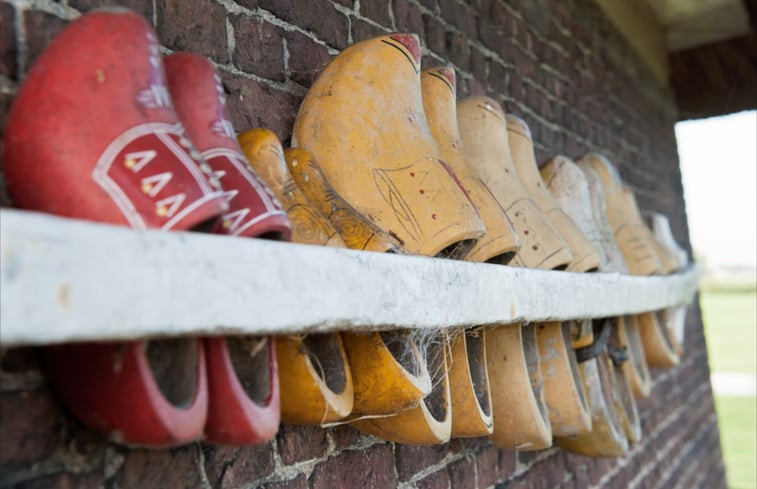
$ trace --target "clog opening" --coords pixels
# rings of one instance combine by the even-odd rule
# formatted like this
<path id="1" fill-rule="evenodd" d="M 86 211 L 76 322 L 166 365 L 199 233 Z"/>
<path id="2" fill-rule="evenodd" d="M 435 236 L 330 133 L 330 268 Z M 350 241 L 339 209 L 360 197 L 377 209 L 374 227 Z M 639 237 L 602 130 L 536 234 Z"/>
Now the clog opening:
<path id="1" fill-rule="evenodd" d="M 511 260 L 516 256 L 516 252 L 507 252 L 502 254 L 498 255 L 486 260 L 486 263 L 496 264 L 501 265 L 505 265 L 509 264 Z"/>
<path id="2" fill-rule="evenodd" d="M 412 339 L 407 331 L 401 331 L 395 330 L 380 332 L 379 334 L 386 347 L 396 361 L 407 371 L 412 375 L 416 377 L 420 375 L 421 371 L 416 354 Z"/>
<path id="3" fill-rule="evenodd" d="M 638 334 L 638 330 L 627 325 L 625 329 L 627 345 L 630 351 L 629 359 L 633 368 L 639 377 L 645 377 L 642 365 L 641 363 L 643 358 L 645 358 L 641 340 Z M 626 321 L 630 321 L 628 318 Z"/>
<path id="4" fill-rule="evenodd" d="M 262 239 L 278 241 L 287 241 L 283 233 L 276 231 L 273 231 L 269 232 L 263 233 L 257 236 L 255 238 Z"/>
<path id="5" fill-rule="evenodd" d="M 432 391 L 424 398 L 424 402 L 429 412 L 436 421 L 443 422 L 447 417 L 448 410 L 446 394 L 446 368 L 444 360 L 444 344 L 439 342 L 435 342 L 428 346 L 427 355 L 427 360 L 429 372 L 432 380 Z"/>
<path id="6" fill-rule="evenodd" d="M 542 401 L 543 384 L 541 376 L 535 327 L 529 324 L 521 327 L 522 343 L 528 373 L 537 406 L 543 420 L 547 422 L 548 417 L 546 409 Z"/>
<path id="7" fill-rule="evenodd" d="M 477 240 L 473 239 L 466 239 L 454 243 L 448 246 L 436 254 L 435 257 L 440 258 L 454 259 L 461 260 L 467 255 L 476 244 Z"/>
<path id="8" fill-rule="evenodd" d="M 177 407 L 186 407 L 190 405 L 196 393 L 197 379 L 198 349 L 197 338 L 173 338 L 172 339 L 154 340 L 144 342 L 143 346 L 146 357 L 156 383 L 160 391 L 169 403 Z"/>
<path id="9" fill-rule="evenodd" d="M 269 346 L 267 337 L 249 337 L 235 336 L 226 339 L 230 358 L 240 384 L 249 398 L 259 405 L 264 405 L 269 396 L 270 390 Z"/>
<path id="10" fill-rule="evenodd" d="M 487 416 L 491 415 L 486 380 L 486 368 L 484 356 L 483 337 L 482 339 L 483 331 L 474 331 L 466 332 L 465 336 L 468 364 L 472 383 L 475 395 L 480 408 Z"/>
<path id="11" fill-rule="evenodd" d="M 331 391 L 337 394 L 343 393 L 346 387 L 347 380 L 342 349 L 336 333 L 326 333 L 324 334 L 311 334 L 306 336 L 303 340 L 303 345 L 310 361 L 318 375 Z"/>
<path id="12" fill-rule="evenodd" d="M 584 409 L 588 409 L 587 401 L 585 397 L 585 393 L 583 388 L 580 388 L 583 384 L 579 373 L 575 351 L 572 347 L 572 343 L 569 325 L 564 323 L 561 327 L 564 345 L 566 350 L 568 353 L 568 358 L 573 381 L 579 396 L 580 402 Z"/>
<path id="13" fill-rule="evenodd" d="M 618 398 L 619 394 L 616 390 L 617 389 L 610 369 L 612 368 L 611 361 L 606 354 L 601 354 L 597 359 L 601 386 L 604 399 L 608 409 L 610 419 L 606 420 L 617 430 L 622 432 L 622 422 L 618 411 L 616 402 Z"/>

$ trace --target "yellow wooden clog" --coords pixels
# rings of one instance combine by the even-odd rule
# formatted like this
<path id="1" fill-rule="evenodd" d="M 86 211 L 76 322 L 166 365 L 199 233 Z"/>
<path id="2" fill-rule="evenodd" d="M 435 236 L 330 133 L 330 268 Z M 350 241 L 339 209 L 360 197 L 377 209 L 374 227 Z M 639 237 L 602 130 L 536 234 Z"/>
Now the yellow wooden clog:
<path id="1" fill-rule="evenodd" d="M 431 372 L 433 386 L 431 392 L 419 402 L 417 406 L 413 408 L 388 417 L 369 418 L 353 422 L 353 426 L 361 430 L 387 440 L 405 444 L 420 445 L 432 445 L 444 443 L 450 439 L 452 423 L 447 359 L 449 354 L 449 346 L 445 332 L 441 332 L 436 342 L 430 345 L 427 353 L 428 367 Z"/>
<path id="2" fill-rule="evenodd" d="M 474 175 L 464 155 L 459 130 L 457 126 L 455 91 L 455 73 L 451 68 L 439 67 L 423 70 L 421 77 L 424 110 L 432 133 L 441 150 L 442 159 L 453 171 L 478 211 L 486 228 L 486 233 L 465 259 L 470 261 L 506 264 L 510 261 L 520 247 L 520 242 L 512 226 L 499 203 L 478 176 Z"/>
<path id="3" fill-rule="evenodd" d="M 303 149 L 290 149 L 285 151 L 285 158 L 290 172 L 299 188 L 308 198 L 319 211 L 335 227 L 346 244 L 349 248 L 367 251 L 398 253 L 402 251 L 399 242 L 364 216 L 359 213 L 336 192 L 326 180 L 319 165 L 310 152 Z"/>
<path id="4" fill-rule="evenodd" d="M 325 177 L 339 194 L 362 214 L 393 236 L 410 252 L 433 256 L 464 258 L 484 234 L 485 229 L 475 209 L 460 186 L 455 182 L 451 169 L 443 162 L 439 148 L 432 136 L 424 113 L 420 82 L 420 46 L 417 36 L 409 34 L 390 34 L 351 45 L 329 63 L 307 93 L 295 121 L 292 146 L 309 150 L 321 166 Z"/>
<path id="5" fill-rule="evenodd" d="M 594 246 L 554 199 L 549 191 L 541 176 L 535 159 L 532 139 L 530 130 L 523 120 L 508 113 L 506 117 L 509 143 L 512 155 L 512 159 L 517 172 L 533 200 L 546 215 L 550 223 L 564 239 L 568 245 L 573 255 L 573 259 L 568 266 L 567 271 L 584 272 L 597 270 L 600 262 L 599 256 Z"/>
<path id="6" fill-rule="evenodd" d="M 489 376 L 486 363 L 486 328 L 478 327 L 456 333 L 451 339 L 451 360 L 448 366 L 452 413 L 452 438 L 485 436 L 491 434 L 493 429 L 493 423 Z"/>
<path id="7" fill-rule="evenodd" d="M 246 131 L 238 136 L 238 140 L 247 160 L 260 177 L 281 203 L 289 218 L 292 226 L 292 241 L 299 243 L 341 247 L 346 245 L 336 230 L 319 212 L 298 188 L 287 168 L 282 147 L 278 138 L 271 130 L 258 128 Z"/>
<path id="8" fill-rule="evenodd" d="M 522 246 L 512 261 L 513 265 L 531 268 L 558 269 L 567 267 L 573 257 L 570 249 L 561 236 L 552 228 L 547 219 L 531 198 L 523 184 L 519 179 L 512 161 L 507 134 L 505 114 L 496 102 L 486 97 L 469 97 L 457 103 L 458 126 L 465 156 L 472 169 L 492 192 L 501 205 L 516 230 Z"/>
<path id="9" fill-rule="evenodd" d="M 486 337 L 487 368 L 489 373 L 494 424 L 493 432 L 490 438 L 493 444 L 499 448 L 525 451 L 540 450 L 552 445 L 552 433 L 544 397 L 544 383 L 539 365 L 538 348 L 534 326 L 504 325 L 487 328 Z M 521 381 L 525 376 L 528 382 Z"/>
<path id="10" fill-rule="evenodd" d="M 618 332 L 618 340 L 620 344 L 626 347 L 629 354 L 629 361 L 625 362 L 622 367 L 636 398 L 642 398 L 647 396 L 651 390 L 651 379 L 642 341 L 639 332 L 638 317 L 629 315 L 618 318 L 617 324 Z"/>

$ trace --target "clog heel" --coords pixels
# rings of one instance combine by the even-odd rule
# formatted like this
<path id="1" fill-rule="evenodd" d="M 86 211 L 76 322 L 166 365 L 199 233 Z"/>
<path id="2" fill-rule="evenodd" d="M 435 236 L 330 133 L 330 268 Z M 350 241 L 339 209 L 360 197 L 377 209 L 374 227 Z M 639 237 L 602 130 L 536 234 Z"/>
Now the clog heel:
<path id="1" fill-rule="evenodd" d="M 391 34 L 350 45 L 329 63 L 308 91 L 296 117 L 291 146 L 308 150 L 319 163 L 326 179 L 341 196 L 359 212 L 392 236 L 396 236 L 408 251 L 428 256 L 464 258 L 486 231 L 477 212 L 455 179 L 452 171 L 443 161 L 438 147 L 431 135 L 423 108 L 420 80 L 420 46 L 417 36 L 408 34 Z"/>
<path id="2" fill-rule="evenodd" d="M 3 148 L 3 169 L 11 199 L 21 208 L 142 229 L 187 230 L 200 226 L 227 210 L 221 189 L 206 163 L 182 130 L 165 83 L 159 44 L 149 24 L 141 16 L 120 7 L 92 11 L 71 22 L 47 47 L 28 72 L 7 115 Z M 52 383 L 69 410 L 82 421 L 119 442 L 136 445 L 174 446 L 202 437 L 208 402 L 203 340 L 179 339 L 165 341 L 76 344 L 46 348 L 46 362 Z"/>

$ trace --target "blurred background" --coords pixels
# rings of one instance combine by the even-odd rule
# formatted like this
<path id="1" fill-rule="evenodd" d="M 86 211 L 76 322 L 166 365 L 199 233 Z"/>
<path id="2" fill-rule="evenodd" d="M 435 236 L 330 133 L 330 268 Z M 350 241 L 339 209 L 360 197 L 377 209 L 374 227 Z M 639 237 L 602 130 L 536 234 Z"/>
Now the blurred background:
<path id="1" fill-rule="evenodd" d="M 730 489 L 757 489 L 757 111 L 747 111 L 720 117 L 680 122 L 675 126 L 692 247 L 702 271 L 700 302 L 702 310 L 723 450 Z"/>

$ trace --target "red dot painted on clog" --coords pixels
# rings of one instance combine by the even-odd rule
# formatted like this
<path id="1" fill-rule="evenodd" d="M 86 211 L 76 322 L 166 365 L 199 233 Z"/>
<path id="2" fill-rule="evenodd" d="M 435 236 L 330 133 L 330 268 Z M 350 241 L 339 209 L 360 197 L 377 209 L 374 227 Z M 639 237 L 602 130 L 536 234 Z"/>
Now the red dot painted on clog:
<path id="1" fill-rule="evenodd" d="M 532 248 L 534 251 L 538 250 L 538 246 L 537 245 L 533 245 L 535 246 L 532 246 Z"/>
<path id="2" fill-rule="evenodd" d="M 436 220 L 437 219 L 437 215 L 434 213 L 435 214 L 431 214 L 433 215 L 431 216 L 433 220 Z"/>
<path id="3" fill-rule="evenodd" d="M 524 230 L 524 234 L 527 235 L 529 234 L 529 230 Z"/>
<path id="4" fill-rule="evenodd" d="M 413 177 L 415 176 L 415 173 L 414 172 L 410 172 L 410 176 Z"/>
<path id="5" fill-rule="evenodd" d="M 425 192 L 423 189 L 420 189 L 419 192 L 422 196 Z"/>

